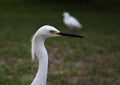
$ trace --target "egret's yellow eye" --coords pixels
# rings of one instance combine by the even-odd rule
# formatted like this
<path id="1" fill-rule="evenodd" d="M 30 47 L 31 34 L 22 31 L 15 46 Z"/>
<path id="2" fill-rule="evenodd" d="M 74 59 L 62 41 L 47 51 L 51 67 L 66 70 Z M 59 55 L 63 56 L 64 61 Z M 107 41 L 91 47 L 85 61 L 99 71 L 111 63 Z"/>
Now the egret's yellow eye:
<path id="1" fill-rule="evenodd" d="M 56 34 L 58 32 L 54 30 L 52 30 L 48 31 L 52 34 Z"/>

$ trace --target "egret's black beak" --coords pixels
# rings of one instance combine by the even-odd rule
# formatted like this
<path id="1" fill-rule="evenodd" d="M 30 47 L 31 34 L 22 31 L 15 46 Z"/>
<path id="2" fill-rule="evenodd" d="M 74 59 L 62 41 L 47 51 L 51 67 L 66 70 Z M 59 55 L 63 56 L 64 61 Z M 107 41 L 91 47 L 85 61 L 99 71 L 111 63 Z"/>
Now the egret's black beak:
<path id="1" fill-rule="evenodd" d="M 85 38 L 83 36 L 75 34 L 68 33 L 62 32 L 58 32 L 60 33 L 56 33 L 63 36 L 74 37 L 81 38 Z"/>

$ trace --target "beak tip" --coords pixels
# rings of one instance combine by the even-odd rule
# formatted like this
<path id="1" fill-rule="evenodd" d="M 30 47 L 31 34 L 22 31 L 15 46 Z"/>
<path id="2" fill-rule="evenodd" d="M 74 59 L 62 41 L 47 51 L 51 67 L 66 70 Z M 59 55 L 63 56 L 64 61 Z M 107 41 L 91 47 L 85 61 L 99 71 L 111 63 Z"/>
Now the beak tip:
<path id="1" fill-rule="evenodd" d="M 81 38 L 84 38 L 84 36 L 81 36 Z"/>

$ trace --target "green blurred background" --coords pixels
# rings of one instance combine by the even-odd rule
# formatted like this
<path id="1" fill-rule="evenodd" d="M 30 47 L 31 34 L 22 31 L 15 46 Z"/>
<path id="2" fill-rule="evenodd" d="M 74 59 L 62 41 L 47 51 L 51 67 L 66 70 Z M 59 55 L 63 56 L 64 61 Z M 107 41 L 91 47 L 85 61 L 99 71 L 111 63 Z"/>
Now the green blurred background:
<path id="1" fill-rule="evenodd" d="M 71 32 L 83 35 L 86 38 L 82 39 L 70 38 L 64 37 L 50 38 L 45 42 L 49 55 L 49 65 L 48 74 L 47 85 L 120 85 L 120 1 L 118 0 L 33 0 L 0 0 L 0 85 L 30 85 L 37 71 L 37 66 L 38 66 L 37 62 L 31 62 L 31 55 L 30 51 L 32 34 L 33 35 L 38 28 L 46 24 L 54 26 L 58 29 L 64 31 Z M 72 15 L 78 19 L 83 26 L 82 30 L 75 31 L 68 29 L 63 23 L 62 12 L 67 11 Z"/>

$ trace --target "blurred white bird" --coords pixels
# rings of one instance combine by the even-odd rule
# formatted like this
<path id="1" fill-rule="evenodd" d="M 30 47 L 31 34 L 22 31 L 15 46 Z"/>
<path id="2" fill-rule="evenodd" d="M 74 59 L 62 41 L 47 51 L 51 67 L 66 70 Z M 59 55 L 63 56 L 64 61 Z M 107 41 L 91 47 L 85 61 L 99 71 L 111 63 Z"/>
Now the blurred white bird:
<path id="1" fill-rule="evenodd" d="M 64 12 L 63 15 L 63 21 L 66 26 L 71 29 L 81 29 L 82 27 L 82 26 L 76 18 L 72 16 L 67 12 Z"/>
<path id="2" fill-rule="evenodd" d="M 50 37 L 61 36 L 59 35 L 64 36 L 69 36 L 74 37 L 83 38 L 83 36 L 73 34 L 65 33 L 61 32 L 54 27 L 47 25 L 44 26 L 38 29 L 36 33 L 34 35 L 32 39 L 32 48 L 31 46 L 32 59 L 34 60 L 35 58 L 38 59 L 39 63 L 38 70 L 36 75 L 32 83 L 30 84 L 33 85 L 46 85 L 47 74 L 48 70 L 48 56 L 47 51 L 44 45 L 44 40 L 45 42 L 46 38 Z"/>

